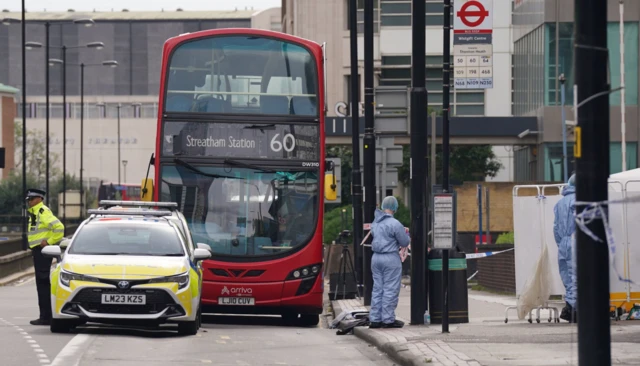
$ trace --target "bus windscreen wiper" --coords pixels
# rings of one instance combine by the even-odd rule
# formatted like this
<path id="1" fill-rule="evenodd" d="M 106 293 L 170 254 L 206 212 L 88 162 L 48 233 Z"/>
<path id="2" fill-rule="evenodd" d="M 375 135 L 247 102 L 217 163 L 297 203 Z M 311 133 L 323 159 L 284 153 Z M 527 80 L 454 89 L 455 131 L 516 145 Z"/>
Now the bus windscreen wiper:
<path id="1" fill-rule="evenodd" d="M 264 125 L 252 125 L 244 127 L 246 129 L 275 129 L 275 124 L 268 124 Z"/>
<path id="2" fill-rule="evenodd" d="M 224 162 L 226 164 L 240 166 L 251 169 L 258 170 L 264 172 L 272 173 L 276 173 L 276 171 L 274 170 L 261 167 L 260 166 L 235 160 L 227 159 L 225 159 Z"/>
<path id="3" fill-rule="evenodd" d="M 181 159 L 175 157 L 174 161 L 175 163 L 184 167 L 196 173 L 207 177 L 216 178 L 221 178 L 238 179 L 240 178 L 235 177 L 216 174 L 207 173 L 188 163 Z"/>

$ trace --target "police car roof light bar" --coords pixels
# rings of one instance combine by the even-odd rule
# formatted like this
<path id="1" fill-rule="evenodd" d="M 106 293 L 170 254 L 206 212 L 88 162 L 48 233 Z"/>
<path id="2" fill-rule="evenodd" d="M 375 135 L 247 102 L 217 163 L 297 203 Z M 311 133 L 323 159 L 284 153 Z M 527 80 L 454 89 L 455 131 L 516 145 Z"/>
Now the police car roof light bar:
<path id="1" fill-rule="evenodd" d="M 87 211 L 89 215 L 100 215 L 123 216 L 171 216 L 174 214 L 170 211 L 150 210 L 111 210 L 95 209 L 91 209 Z"/>
<path id="2" fill-rule="evenodd" d="M 99 203 L 100 206 L 111 206 L 144 207 L 158 207 L 176 209 L 178 208 L 178 204 L 174 202 L 159 202 L 137 201 L 129 201 L 107 200 L 101 200 Z"/>

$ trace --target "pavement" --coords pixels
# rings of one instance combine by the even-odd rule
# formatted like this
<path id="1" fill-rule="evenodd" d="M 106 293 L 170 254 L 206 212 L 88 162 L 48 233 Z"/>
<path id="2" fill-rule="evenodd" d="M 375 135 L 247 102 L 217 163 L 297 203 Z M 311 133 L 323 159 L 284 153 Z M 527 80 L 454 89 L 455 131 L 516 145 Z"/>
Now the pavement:
<path id="1" fill-rule="evenodd" d="M 387 354 L 400 365 L 450 365 L 454 366 L 507 365 L 513 366 L 526 365 L 577 365 L 577 326 L 562 320 L 558 323 L 547 321 L 549 314 L 546 310 L 541 310 L 541 322 L 537 324 L 535 311 L 532 324 L 527 319 L 519 320 L 514 310 L 509 312 L 508 323 L 505 323 L 505 308 L 516 304 L 515 297 L 498 295 L 472 290 L 468 290 L 470 322 L 465 324 L 449 324 L 449 333 L 443 333 L 441 324 L 421 325 L 410 325 L 410 286 L 405 286 L 401 290 L 396 316 L 406 324 L 402 329 L 370 329 L 366 327 L 355 327 L 354 332 L 355 336 L 366 341 Z M 640 321 L 611 321 L 611 343 L 612 365 L 640 365 Z M 367 310 L 358 299 L 333 301 L 332 306 L 337 317 L 343 310 Z M 561 308 L 563 303 L 551 304 Z"/>
<path id="2" fill-rule="evenodd" d="M 178 336 L 175 326 L 164 326 L 157 329 L 139 329 L 109 326 L 83 326 L 68 334 L 52 334 L 47 326 L 30 326 L 29 321 L 37 317 L 37 297 L 33 278 L 24 278 L 0 288 L 0 366 L 25 366 L 40 365 L 63 366 L 126 366 L 143 364 L 147 366 L 181 366 L 214 364 L 223 366 L 256 365 L 312 365 L 391 366 L 395 364 L 384 353 L 355 337 L 336 337 L 335 331 L 328 329 L 325 320 L 317 327 L 284 326 L 280 317 L 266 316 L 222 316 L 205 314 L 203 318 L 204 324 L 196 336 Z"/>

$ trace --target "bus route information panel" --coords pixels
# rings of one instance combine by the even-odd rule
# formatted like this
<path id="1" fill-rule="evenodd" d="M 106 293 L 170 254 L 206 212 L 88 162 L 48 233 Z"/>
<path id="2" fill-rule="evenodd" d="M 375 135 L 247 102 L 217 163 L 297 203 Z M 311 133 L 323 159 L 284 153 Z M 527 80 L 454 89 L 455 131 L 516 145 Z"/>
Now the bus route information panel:
<path id="1" fill-rule="evenodd" d="M 162 151 L 163 156 L 170 157 L 186 156 L 191 157 L 212 157 L 279 159 L 288 159 L 310 161 L 318 161 L 320 157 L 320 139 L 318 125 L 268 124 L 256 124 L 185 122 L 165 122 L 163 132 L 164 136 Z"/>

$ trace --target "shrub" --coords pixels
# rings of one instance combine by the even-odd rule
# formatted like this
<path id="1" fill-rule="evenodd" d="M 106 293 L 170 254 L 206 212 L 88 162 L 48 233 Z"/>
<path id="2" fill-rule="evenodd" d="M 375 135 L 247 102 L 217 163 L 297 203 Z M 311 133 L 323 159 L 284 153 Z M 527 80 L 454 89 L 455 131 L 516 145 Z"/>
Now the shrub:
<path id="1" fill-rule="evenodd" d="M 508 232 L 510 233 L 504 233 L 499 235 L 496 241 L 496 244 L 514 244 L 514 233 L 512 232 Z"/>

